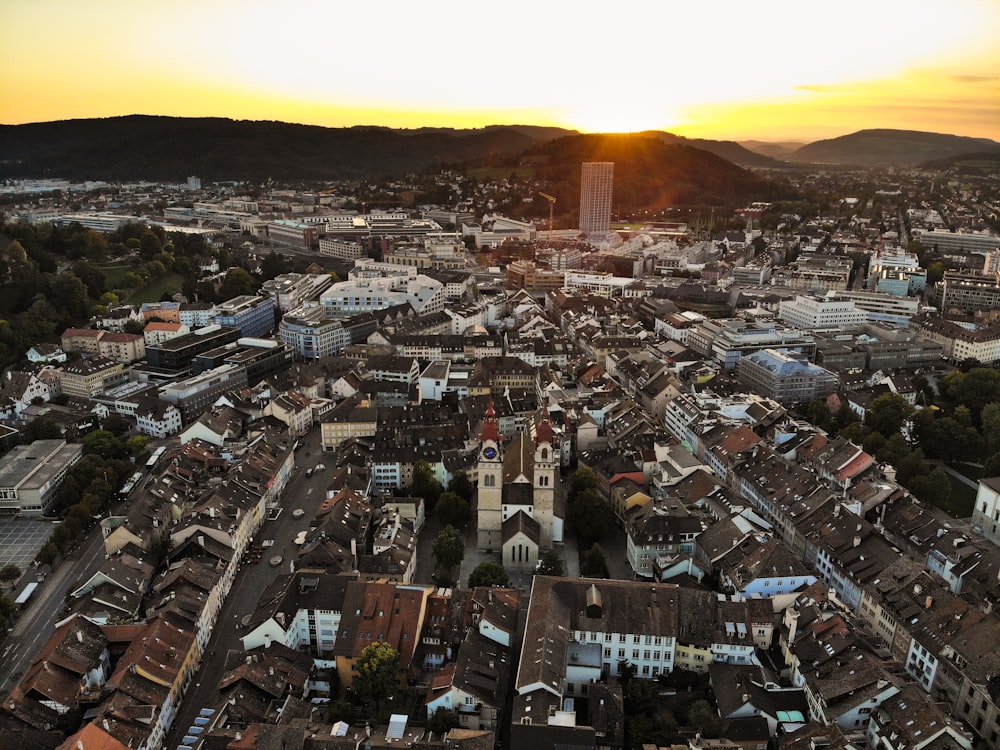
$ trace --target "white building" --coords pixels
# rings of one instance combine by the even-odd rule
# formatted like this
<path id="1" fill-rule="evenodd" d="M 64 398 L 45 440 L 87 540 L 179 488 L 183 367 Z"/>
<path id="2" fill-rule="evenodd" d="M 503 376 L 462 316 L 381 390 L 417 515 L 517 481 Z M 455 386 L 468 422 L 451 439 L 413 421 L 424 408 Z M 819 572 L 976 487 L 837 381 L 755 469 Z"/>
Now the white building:
<path id="1" fill-rule="evenodd" d="M 857 309 L 854 301 L 834 298 L 830 296 L 808 295 L 799 295 L 794 300 L 782 301 L 779 307 L 780 318 L 789 325 L 798 329 L 814 331 L 831 331 L 844 332 L 858 329 L 867 321 L 867 312 Z"/>

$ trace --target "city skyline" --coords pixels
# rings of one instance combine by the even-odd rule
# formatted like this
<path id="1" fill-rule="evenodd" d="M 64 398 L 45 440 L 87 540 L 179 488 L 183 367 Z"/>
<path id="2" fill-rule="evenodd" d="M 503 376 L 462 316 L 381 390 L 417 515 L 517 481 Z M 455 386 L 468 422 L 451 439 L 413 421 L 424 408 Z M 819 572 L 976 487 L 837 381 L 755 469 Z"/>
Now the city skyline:
<path id="1" fill-rule="evenodd" d="M 548 125 L 593 132 L 665 130 L 690 137 L 811 141 L 871 128 L 896 128 L 1000 139 L 1000 4 L 994 0 L 958 0 L 933 12 L 896 0 L 874 3 L 846 0 L 834 9 L 802 16 L 802 5 L 773 0 L 751 6 L 714 0 L 685 6 L 619 3 L 607 17 L 582 13 L 560 3 L 530 4 L 517 0 L 499 9 L 480 10 L 448 0 L 417 4 L 387 2 L 362 7 L 298 0 L 278 6 L 265 0 L 182 0 L 167 6 L 100 0 L 84 5 L 63 0 L 40 0 L 32 3 L 5 3 L 0 12 L 0 121 L 7 124 L 139 114 L 283 121 L 332 127 L 375 125 L 398 128 L 441 127 L 476 128 L 494 124 Z"/>

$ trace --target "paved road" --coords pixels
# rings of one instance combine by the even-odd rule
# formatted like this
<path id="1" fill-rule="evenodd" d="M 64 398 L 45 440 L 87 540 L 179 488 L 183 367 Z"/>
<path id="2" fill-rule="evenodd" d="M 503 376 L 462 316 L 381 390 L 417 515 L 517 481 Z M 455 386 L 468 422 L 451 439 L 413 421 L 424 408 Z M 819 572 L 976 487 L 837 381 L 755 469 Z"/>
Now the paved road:
<path id="1" fill-rule="evenodd" d="M 240 638 L 244 633 L 236 629 L 256 610 L 259 595 L 281 574 L 288 573 L 297 549 L 293 541 L 298 532 L 308 529 L 316 511 L 325 498 L 326 484 L 332 472 L 333 456 L 323 454 L 320 448 L 320 430 L 315 427 L 303 441 L 296 455 L 298 470 L 293 473 L 281 497 L 280 506 L 284 509 L 276 520 L 265 522 L 255 537 L 255 544 L 267 539 L 274 540 L 274 545 L 267 550 L 258 563 L 245 564 L 235 579 L 233 585 L 221 609 L 194 684 L 190 686 L 179 708 L 176 718 L 164 744 L 165 748 L 177 746 L 202 707 L 215 707 L 218 699 L 217 683 L 221 678 L 226 655 L 230 649 L 244 651 Z M 326 468 L 307 479 L 305 470 L 318 464 L 323 463 Z M 271 566 L 269 560 L 274 555 L 281 555 L 283 559 L 278 567 Z M 299 518 L 293 518 L 293 511 L 301 507 L 306 513 Z"/>

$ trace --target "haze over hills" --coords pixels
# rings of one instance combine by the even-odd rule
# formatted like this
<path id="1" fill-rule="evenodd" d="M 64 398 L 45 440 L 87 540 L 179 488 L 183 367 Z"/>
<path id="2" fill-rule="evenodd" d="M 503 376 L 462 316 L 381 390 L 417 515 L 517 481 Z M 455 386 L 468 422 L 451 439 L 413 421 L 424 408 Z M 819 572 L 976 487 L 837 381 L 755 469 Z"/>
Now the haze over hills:
<path id="1" fill-rule="evenodd" d="M 248 179 L 360 179 L 420 172 L 431 166 L 462 163 L 501 164 L 534 147 L 568 137 L 585 137 L 576 131 L 532 125 L 493 126 L 477 129 L 422 128 L 405 131 L 375 126 L 329 128 L 271 121 L 239 121 L 223 118 L 182 118 L 136 115 L 123 117 L 73 120 L 0 127 L 0 178 L 53 176 L 71 179 L 138 180 L 182 180 L 193 173 L 207 180 Z M 804 163 L 908 166 L 961 154 L 1000 150 L 996 141 L 949 135 L 896 130 L 869 130 L 804 145 L 791 152 L 792 143 L 747 142 L 754 150 L 736 142 L 686 138 L 662 131 L 604 137 L 649 139 L 670 146 L 691 148 L 746 167 L 782 168 Z M 699 180 L 689 175 L 677 175 L 682 193 Z M 770 157 L 767 152 L 786 158 L 786 162 Z M 732 181 L 748 184 L 744 175 Z M 710 169 L 725 169 L 716 163 Z"/>
<path id="2" fill-rule="evenodd" d="M 1000 150 L 1000 143 L 987 139 L 917 131 L 885 129 L 872 129 L 807 144 L 785 157 L 790 161 L 800 163 L 838 164 L 864 166 L 912 166 L 963 154 Z"/>

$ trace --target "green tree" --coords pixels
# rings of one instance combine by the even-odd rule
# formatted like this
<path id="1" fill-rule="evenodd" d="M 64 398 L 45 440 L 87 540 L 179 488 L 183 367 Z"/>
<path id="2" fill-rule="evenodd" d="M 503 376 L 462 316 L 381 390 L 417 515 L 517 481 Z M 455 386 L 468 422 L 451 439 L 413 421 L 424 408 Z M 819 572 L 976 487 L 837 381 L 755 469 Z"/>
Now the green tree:
<path id="1" fill-rule="evenodd" d="M 259 285 L 247 271 L 239 267 L 235 267 L 229 269 L 219 291 L 219 296 L 224 300 L 243 295 L 255 295 Z"/>
<path id="2" fill-rule="evenodd" d="M 438 535 L 432 544 L 432 553 L 439 567 L 447 574 L 452 568 L 461 563 L 464 557 L 464 542 L 458 531 L 452 526 L 446 526 Z"/>
<path id="3" fill-rule="evenodd" d="M 399 683 L 400 674 L 399 653 L 387 643 L 381 642 L 371 644 L 365 647 L 356 663 L 357 672 L 352 685 L 359 696 L 375 701 L 375 710 L 371 718 L 379 717 L 382 701 L 393 695 Z"/>
<path id="4" fill-rule="evenodd" d="M 127 452 L 121 440 L 111 432 L 104 430 L 96 430 L 86 435 L 82 442 L 85 454 L 96 455 L 106 459 L 124 457 Z"/>
<path id="5" fill-rule="evenodd" d="M 327 723 L 334 724 L 341 721 L 348 723 L 354 722 L 354 706 L 347 700 L 341 699 L 330 702 L 327 714 Z"/>
<path id="6" fill-rule="evenodd" d="M 867 422 L 870 427 L 887 438 L 899 432 L 904 423 L 913 413 L 914 409 L 903 396 L 895 393 L 890 393 L 877 397 L 872 403 L 869 412 Z"/>
<path id="7" fill-rule="evenodd" d="M 567 495 L 567 501 L 571 503 L 581 494 L 587 490 L 597 489 L 599 483 L 596 475 L 590 467 L 582 466 L 575 471 L 571 477 L 570 486 Z"/>
<path id="8" fill-rule="evenodd" d="M 459 527 L 465 525 L 469 518 L 470 512 L 470 504 L 456 493 L 447 490 L 440 495 L 435 508 L 438 517 L 442 524 Z"/>
<path id="9" fill-rule="evenodd" d="M 686 726 L 693 731 L 700 732 L 703 737 L 710 738 L 718 738 L 721 726 L 721 721 L 719 716 L 711 707 L 706 700 L 698 700 L 690 705 L 687 712 Z"/>
<path id="10" fill-rule="evenodd" d="M 943 505 L 949 500 L 952 492 L 952 486 L 947 474 L 940 466 L 936 466 L 932 471 L 911 477 L 906 484 L 907 488 L 911 491 L 914 496 L 928 504 Z"/>
<path id="11" fill-rule="evenodd" d="M 19 567 L 13 564 L 9 564 L 0 569 L 0 582 L 8 582 L 17 580 L 21 575 L 22 572 Z"/>
<path id="12" fill-rule="evenodd" d="M 145 450 L 151 438 L 145 435 L 136 435 L 127 439 L 126 443 L 126 447 L 130 456 L 137 457 L 141 455 Z"/>
<path id="13" fill-rule="evenodd" d="M 139 250 L 142 257 L 148 260 L 153 258 L 162 253 L 163 248 L 160 238 L 155 232 L 150 229 L 146 229 L 140 238 Z"/>
<path id="14" fill-rule="evenodd" d="M 940 383 L 943 394 L 957 405 L 963 404 L 969 408 L 974 423 L 978 423 L 982 413 L 988 403 L 1000 402 L 1000 371 L 989 368 L 976 367 L 966 372 L 953 372 L 946 376 Z"/>
<path id="15" fill-rule="evenodd" d="M 5 626 L 10 624 L 13 620 L 17 612 L 17 606 L 13 599 L 12 599 L 6 595 L 0 595 L 0 624 Z"/>
<path id="16" fill-rule="evenodd" d="M 128 420 L 116 413 L 111 413 L 103 421 L 101 425 L 102 429 L 111 433 L 117 437 L 120 437 L 128 433 L 132 428 L 132 423 Z"/>
<path id="17" fill-rule="evenodd" d="M 560 576 L 565 576 L 565 570 L 564 563 L 557 550 L 551 549 L 540 557 L 536 573 L 537 575 Z"/>
<path id="18" fill-rule="evenodd" d="M 458 495 L 467 502 L 471 502 L 474 490 L 472 483 L 465 471 L 458 471 L 452 477 L 448 485 L 448 491 Z"/>
<path id="19" fill-rule="evenodd" d="M 990 455 L 983 463 L 983 477 L 991 477 L 1000 476 L 1000 452 L 997 452 Z"/>
<path id="20" fill-rule="evenodd" d="M 455 711 L 442 706 L 437 708 L 433 714 L 429 716 L 427 720 L 426 729 L 437 734 L 442 735 L 451 729 L 458 727 L 460 723 L 458 713 Z"/>
<path id="21" fill-rule="evenodd" d="M 61 426 L 54 418 L 44 415 L 35 418 L 27 424 L 22 433 L 22 441 L 27 444 L 36 440 L 53 439 L 61 439 L 63 435 Z"/>
<path id="22" fill-rule="evenodd" d="M 434 509 L 443 490 L 442 484 L 434 475 L 432 467 L 427 461 L 419 460 L 414 466 L 412 479 L 409 491 L 415 496 L 423 498 L 429 509 Z"/>
<path id="23" fill-rule="evenodd" d="M 587 551 L 580 555 L 580 573 L 582 577 L 599 578 L 606 579 L 610 577 L 605 556 L 602 549 L 599 544 L 595 543 Z"/>
<path id="24" fill-rule="evenodd" d="M 984 406 L 981 415 L 982 436 L 985 442 L 985 449 L 987 454 L 991 455 L 1000 451 L 1000 402 L 990 402 Z"/>
<path id="25" fill-rule="evenodd" d="M 609 528 L 613 527 L 615 523 L 615 516 L 611 504 L 595 489 L 586 489 L 568 505 L 568 520 L 572 525 L 576 533 L 579 544 L 584 547 L 588 547 L 601 539 Z"/>
<path id="26" fill-rule="evenodd" d="M 472 572 L 469 577 L 468 584 L 470 588 L 474 588 L 482 586 L 494 586 L 505 587 L 509 585 L 509 577 L 504 567 L 498 563 L 491 561 L 484 561 L 477 566 Z"/>

